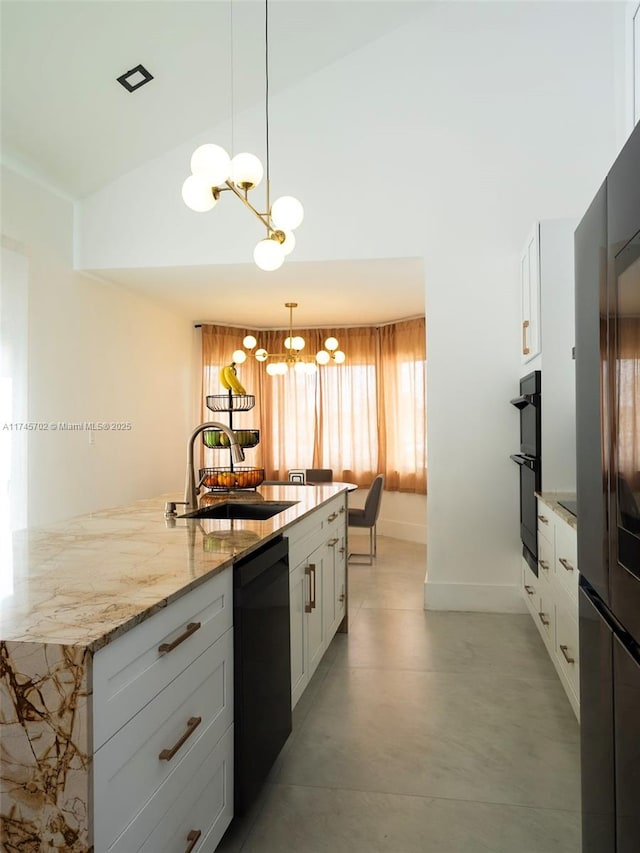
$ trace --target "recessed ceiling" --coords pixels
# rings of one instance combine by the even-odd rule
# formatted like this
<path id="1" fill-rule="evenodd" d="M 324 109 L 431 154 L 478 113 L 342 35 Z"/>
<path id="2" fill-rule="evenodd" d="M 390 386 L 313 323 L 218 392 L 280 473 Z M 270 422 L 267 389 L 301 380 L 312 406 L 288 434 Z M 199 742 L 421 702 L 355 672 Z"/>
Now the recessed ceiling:
<path id="1" fill-rule="evenodd" d="M 369 325 L 424 315 L 424 280 L 423 261 L 419 257 L 368 261 L 333 261 L 313 263 L 289 261 L 274 273 L 265 273 L 252 264 L 150 269 L 96 270 L 94 274 L 160 300 L 190 321 L 249 326 L 255 328 L 285 328 L 288 323 L 288 311 L 284 306 L 285 302 L 294 301 L 300 305 L 294 312 L 294 324 L 307 327 L 320 326 Z"/>

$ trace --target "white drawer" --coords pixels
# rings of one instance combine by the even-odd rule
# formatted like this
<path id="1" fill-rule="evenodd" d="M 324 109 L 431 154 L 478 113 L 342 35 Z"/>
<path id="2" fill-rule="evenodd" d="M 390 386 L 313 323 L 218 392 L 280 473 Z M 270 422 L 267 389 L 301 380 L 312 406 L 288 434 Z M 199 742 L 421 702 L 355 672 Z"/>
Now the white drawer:
<path id="1" fill-rule="evenodd" d="M 316 548 L 323 538 L 323 532 L 322 527 L 324 518 L 324 514 L 321 509 L 315 511 L 285 532 L 289 542 L 289 564 L 290 572 L 294 569 Z"/>
<path id="2" fill-rule="evenodd" d="M 179 767 L 188 766 L 187 779 L 199 763 L 203 747 L 201 742 L 205 737 L 216 743 L 233 721 L 233 630 L 230 629 L 178 676 L 166 688 L 94 754 L 94 795 L 95 799 L 94 838 L 97 849 L 108 850 L 122 831 L 142 811 L 158 789 L 165 786 L 169 778 Z M 170 751 L 177 746 L 174 755 L 160 758 L 162 751 Z M 131 853 L 139 847 L 121 848 Z"/>
<path id="3" fill-rule="evenodd" d="M 555 569 L 558 580 L 569 593 L 576 603 L 578 600 L 578 576 L 577 553 L 577 531 L 563 521 L 559 520 L 556 526 L 556 560 Z"/>
<path id="4" fill-rule="evenodd" d="M 141 814 L 124 832 L 110 849 L 109 853 L 184 853 L 193 839 L 189 835 L 200 833 L 193 848 L 193 853 L 212 853 L 218 845 L 233 816 L 233 725 L 217 743 L 207 736 L 198 749 L 197 766 L 180 766 L 167 783 L 147 804 Z"/>
<path id="5" fill-rule="evenodd" d="M 538 537 L 538 577 L 543 582 L 549 584 L 554 570 L 554 549 L 552 544 L 544 537 Z"/>
<path id="6" fill-rule="evenodd" d="M 189 592 L 97 652 L 94 658 L 93 681 L 94 751 L 101 746 L 198 656 L 232 626 L 233 612 L 232 571 L 228 568 Z M 171 650 L 160 652 L 160 646 L 178 641 L 183 635 L 187 637 Z M 200 624 L 199 628 L 188 627 Z"/>
<path id="7" fill-rule="evenodd" d="M 570 597 L 564 594 L 559 594 L 556 603 L 556 635 L 555 652 L 560 668 L 565 675 L 576 696 L 579 697 L 579 636 L 578 623 L 576 617 L 578 608 Z"/>
<path id="8" fill-rule="evenodd" d="M 539 500 L 537 502 L 537 526 L 538 534 L 546 539 L 553 547 L 554 541 L 554 513 Z"/>
<path id="9" fill-rule="evenodd" d="M 555 624 L 555 616 L 553 600 L 549 591 L 546 591 L 544 587 L 540 586 L 540 590 L 539 605 L 535 620 L 539 630 L 550 652 L 554 650 L 555 636 L 554 628 Z"/>

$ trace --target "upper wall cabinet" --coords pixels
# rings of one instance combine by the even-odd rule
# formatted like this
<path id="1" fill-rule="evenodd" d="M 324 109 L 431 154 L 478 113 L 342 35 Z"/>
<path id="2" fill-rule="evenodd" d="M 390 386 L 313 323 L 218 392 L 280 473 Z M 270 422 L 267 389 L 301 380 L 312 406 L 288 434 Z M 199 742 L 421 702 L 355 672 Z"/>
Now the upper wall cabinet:
<path id="1" fill-rule="evenodd" d="M 522 253 L 520 267 L 521 301 L 521 359 L 524 364 L 539 355 L 541 346 L 540 323 L 540 229 L 537 222 L 529 235 Z"/>
<path id="2" fill-rule="evenodd" d="M 521 344 L 522 376 L 534 369 L 542 370 L 542 482 L 544 490 L 573 491 L 575 486 L 575 364 L 572 355 L 575 339 L 574 268 L 574 232 L 577 222 L 572 219 L 540 220 L 531 230 L 521 258 L 522 317 Z"/>

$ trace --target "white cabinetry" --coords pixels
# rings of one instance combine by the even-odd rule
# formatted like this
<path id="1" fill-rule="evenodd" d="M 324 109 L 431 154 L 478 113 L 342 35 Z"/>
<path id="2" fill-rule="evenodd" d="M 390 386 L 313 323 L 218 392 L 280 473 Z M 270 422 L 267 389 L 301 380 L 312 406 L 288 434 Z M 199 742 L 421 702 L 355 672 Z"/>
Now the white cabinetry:
<path id="1" fill-rule="evenodd" d="M 549 505 L 538 497 L 538 578 L 534 575 L 526 562 L 522 561 L 522 589 L 527 606 L 538 629 L 576 715 L 579 719 L 579 680 L 577 535 L 576 529 L 553 510 Z"/>
<path id="2" fill-rule="evenodd" d="M 341 623 L 346 611 L 346 493 L 342 493 L 310 514 L 287 531 L 289 542 L 291 630 L 291 654 L 292 708 L 296 705 Z"/>
<path id="3" fill-rule="evenodd" d="M 542 373 L 542 395 L 541 438 L 542 458 L 541 487 L 544 491 L 573 492 L 576 486 L 575 457 L 575 364 L 573 353 L 575 338 L 574 233 L 577 222 L 572 219 L 542 220 L 534 226 L 527 240 L 521 259 L 522 323 L 530 322 L 521 328 L 521 376 L 539 368 Z"/>
<path id="4" fill-rule="evenodd" d="M 233 815 L 233 687 L 232 570 L 226 569 L 96 653 L 94 660 L 93 714 L 94 718 L 94 848 L 97 853 L 133 853 L 139 851 L 191 850 L 195 853 L 214 851 Z"/>
<path id="5" fill-rule="evenodd" d="M 520 267 L 521 302 L 521 357 L 523 364 L 530 361 L 540 353 L 540 269 L 539 262 L 540 244 L 539 239 L 540 227 L 537 222 L 528 236 L 521 256 Z"/>

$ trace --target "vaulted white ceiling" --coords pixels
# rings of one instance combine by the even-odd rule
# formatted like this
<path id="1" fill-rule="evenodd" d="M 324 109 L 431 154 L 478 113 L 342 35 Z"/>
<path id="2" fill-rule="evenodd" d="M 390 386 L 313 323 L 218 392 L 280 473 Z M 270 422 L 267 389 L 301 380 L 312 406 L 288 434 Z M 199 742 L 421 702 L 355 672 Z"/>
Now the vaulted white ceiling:
<path id="1" fill-rule="evenodd" d="M 258 0 L 34 0 L 1 0 L 1 54 L 2 160 L 6 165 L 71 198 L 79 200 L 121 176 L 248 107 L 264 102 L 264 3 Z M 286 324 L 284 301 L 300 301 L 300 322 L 304 322 L 304 303 L 315 305 L 317 323 L 380 322 L 416 315 L 424 310 L 422 265 L 419 261 L 402 259 L 397 262 L 393 292 L 388 285 L 392 262 L 354 261 L 321 265 L 288 262 L 278 274 L 279 300 L 271 283 L 268 304 L 261 298 L 265 275 L 250 266 L 143 270 L 102 270 L 99 275 L 162 300 L 194 320 L 240 321 L 265 326 Z M 333 63 L 425 12 L 425 3 L 397 0 L 269 0 L 270 90 L 273 94 Z M 155 78 L 131 94 L 115 79 L 141 62 Z M 226 319 L 214 308 L 214 295 L 226 281 Z M 259 324 L 247 306 L 258 305 Z M 359 308 L 367 305 L 366 319 Z"/>

